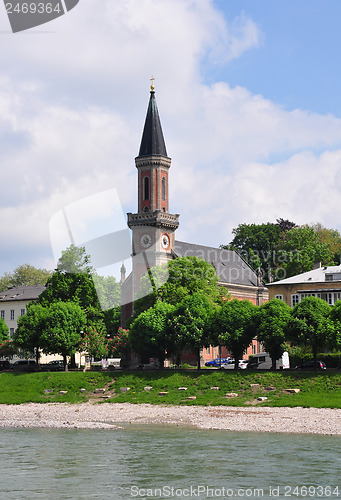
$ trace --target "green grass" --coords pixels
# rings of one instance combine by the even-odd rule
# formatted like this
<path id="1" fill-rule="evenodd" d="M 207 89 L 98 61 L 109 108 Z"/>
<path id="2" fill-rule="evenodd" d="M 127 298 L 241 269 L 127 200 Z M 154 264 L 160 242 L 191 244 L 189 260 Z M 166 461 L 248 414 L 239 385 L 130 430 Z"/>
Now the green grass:
<path id="1" fill-rule="evenodd" d="M 0 403 L 15 404 L 30 402 L 66 402 L 73 403 L 84 402 L 92 399 L 96 401 L 183 405 L 221 405 L 242 406 L 255 404 L 263 406 L 297 406 L 323 408 L 341 408 L 341 372 L 310 373 L 296 372 L 241 372 L 203 370 L 202 372 L 192 371 L 169 371 L 160 372 L 119 372 L 111 373 L 91 372 L 41 373 L 20 374 L 6 373 L 0 374 Z M 94 390 L 105 387 L 108 399 L 102 399 L 100 395 L 94 394 Z M 284 390 L 288 388 L 300 388 L 299 394 L 287 394 Z M 260 403 L 255 401 L 258 396 L 267 396 L 267 401 Z M 131 387 L 127 393 L 121 393 L 120 387 Z M 238 393 L 237 397 L 227 398 L 226 393 Z M 253 391 L 251 384 L 260 384 L 259 390 Z M 153 388 L 148 392 L 144 390 L 145 385 Z M 179 391 L 178 387 L 187 387 L 187 391 Z M 275 390 L 267 391 L 265 387 L 275 387 Z M 158 395 L 160 391 L 168 392 L 163 396 Z M 68 392 L 63 395 L 58 394 L 62 390 Z M 87 389 L 84 393 L 79 392 L 81 388 Z M 220 390 L 211 390 L 216 385 Z M 195 400 L 187 399 L 195 395 Z M 44 393 L 49 388 L 52 392 Z"/>

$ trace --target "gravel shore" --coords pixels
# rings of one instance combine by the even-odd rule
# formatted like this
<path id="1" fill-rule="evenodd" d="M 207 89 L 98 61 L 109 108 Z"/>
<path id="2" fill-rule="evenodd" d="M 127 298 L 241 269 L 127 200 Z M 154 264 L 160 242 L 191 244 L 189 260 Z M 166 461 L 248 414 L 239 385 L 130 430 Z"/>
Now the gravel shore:
<path id="1" fill-rule="evenodd" d="M 305 433 L 331 435 L 341 435 L 341 409 L 320 409 L 308 408 L 230 407 L 171 406 L 142 404 L 134 405 L 129 403 L 117 404 L 107 403 L 97 404 L 91 403 L 75 404 L 59 403 L 37 404 L 31 403 L 20 405 L 0 405 L 0 427 L 8 427 L 35 428 L 39 427 L 50 428 L 116 429 L 129 424 L 168 424 L 182 426 L 190 426 L 201 429 L 212 429 L 234 431 Z"/>

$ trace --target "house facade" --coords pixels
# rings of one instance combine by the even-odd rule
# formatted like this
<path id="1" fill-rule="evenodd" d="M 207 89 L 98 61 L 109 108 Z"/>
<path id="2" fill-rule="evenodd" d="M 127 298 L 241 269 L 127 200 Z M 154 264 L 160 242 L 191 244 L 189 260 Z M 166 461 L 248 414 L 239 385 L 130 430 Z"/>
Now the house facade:
<path id="1" fill-rule="evenodd" d="M 0 318 L 4 320 L 9 329 L 10 338 L 12 338 L 15 331 L 16 331 L 17 327 L 18 318 L 26 314 L 28 304 L 37 299 L 41 293 L 45 290 L 45 286 L 40 285 L 34 286 L 22 286 L 10 288 L 4 292 L 0 292 Z"/>
<path id="2" fill-rule="evenodd" d="M 341 300 L 341 265 L 335 266 L 322 266 L 319 262 L 313 270 L 288 278 L 275 282 L 267 284 L 269 292 L 269 299 L 278 298 L 286 302 L 289 306 L 293 307 L 304 298 L 310 296 L 315 296 L 325 300 L 328 304 L 333 305 L 337 300 Z"/>

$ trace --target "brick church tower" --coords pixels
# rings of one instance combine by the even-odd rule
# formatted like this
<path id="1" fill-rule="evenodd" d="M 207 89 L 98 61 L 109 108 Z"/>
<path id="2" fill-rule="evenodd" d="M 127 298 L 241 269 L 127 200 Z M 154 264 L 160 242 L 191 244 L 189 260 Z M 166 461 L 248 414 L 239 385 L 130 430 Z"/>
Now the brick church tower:
<path id="1" fill-rule="evenodd" d="M 155 97 L 154 85 L 152 85 L 139 153 L 135 160 L 138 176 L 138 213 L 128 213 L 128 225 L 132 232 L 132 272 L 125 282 L 125 295 L 128 290 L 133 302 L 135 295 L 138 290 L 141 276 L 149 269 L 155 266 L 163 264 L 173 258 L 173 253 L 175 237 L 175 231 L 179 225 L 179 214 L 169 214 L 169 170 L 172 160 L 168 157 Z"/>

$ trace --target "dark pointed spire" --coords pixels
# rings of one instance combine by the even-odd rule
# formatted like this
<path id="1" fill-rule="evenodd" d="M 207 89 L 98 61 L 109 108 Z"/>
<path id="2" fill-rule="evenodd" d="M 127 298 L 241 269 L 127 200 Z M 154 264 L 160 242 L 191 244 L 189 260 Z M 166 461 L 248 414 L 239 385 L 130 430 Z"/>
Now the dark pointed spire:
<path id="1" fill-rule="evenodd" d="M 146 118 L 142 138 L 139 152 L 139 156 L 161 155 L 167 157 L 167 153 L 157 106 L 155 97 L 154 86 L 153 83 L 151 87 L 150 98 Z"/>

